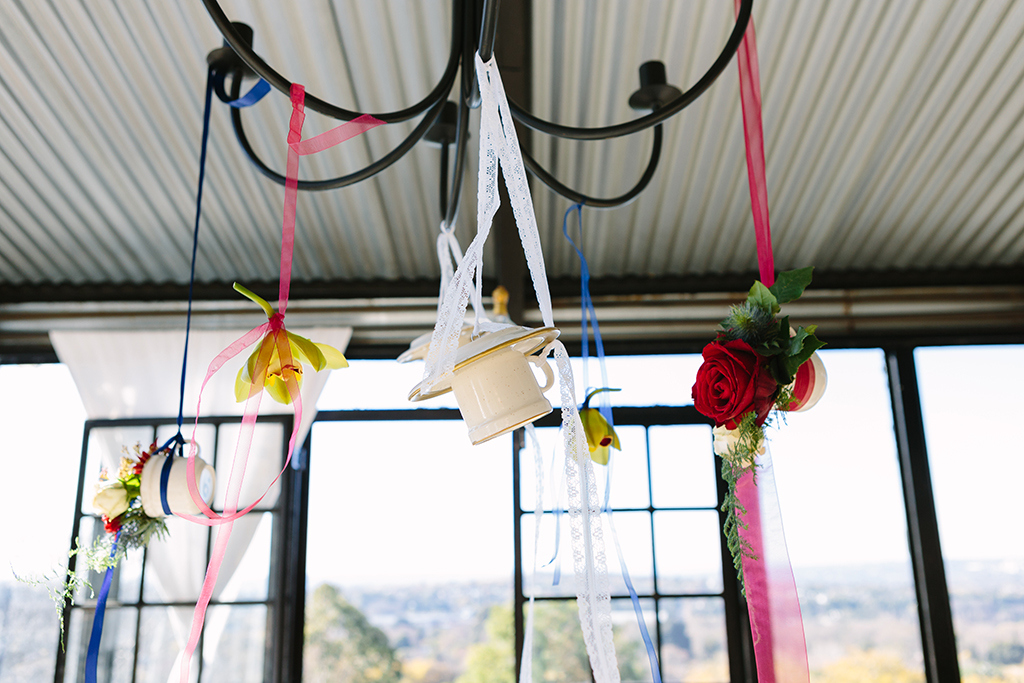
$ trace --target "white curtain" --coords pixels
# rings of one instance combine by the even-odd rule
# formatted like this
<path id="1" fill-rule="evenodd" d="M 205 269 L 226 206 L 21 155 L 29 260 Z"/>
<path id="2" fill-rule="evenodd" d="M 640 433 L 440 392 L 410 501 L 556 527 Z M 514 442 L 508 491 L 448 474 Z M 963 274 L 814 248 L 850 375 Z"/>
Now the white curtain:
<path id="1" fill-rule="evenodd" d="M 64 331 L 49 334 L 60 361 L 68 366 L 90 419 L 177 417 L 184 334 L 180 331 Z M 147 576 L 165 601 L 189 601 L 197 598 L 205 575 L 207 541 L 206 528 L 175 517 L 168 520 L 169 538 L 149 544 Z M 199 390 L 211 360 L 246 330 L 199 330 L 190 334 L 185 390 L 183 436 L 190 439 L 193 429 L 187 418 L 195 416 Z M 257 426 L 240 498 L 242 505 L 255 501 L 282 468 L 283 430 L 273 430 L 274 438 L 266 438 L 272 426 Z M 201 416 L 242 414 L 244 405 L 234 401 L 234 378 L 252 350 L 246 350 L 227 363 L 207 384 L 202 397 Z M 222 597 L 225 589 L 246 552 L 263 516 L 255 511 L 235 523 L 213 596 L 215 600 Z M 116 469 L 123 448 L 140 440 L 136 429 L 121 428 L 100 431 L 91 447 L 96 449 L 106 467 Z M 331 371 L 313 372 L 306 370 L 301 391 L 303 412 L 297 444 L 302 444 L 316 415 L 316 403 Z M 351 328 L 292 329 L 295 333 L 344 351 L 351 337 Z M 222 427 L 217 487 L 222 497 L 234 448 L 233 429 Z M 186 608 L 168 608 L 169 617 L 180 651 L 185 645 L 193 611 Z M 208 657 L 215 649 L 225 625 L 225 619 L 213 617 L 207 623 L 204 648 Z M 292 407 L 279 405 L 265 396 L 261 403 L 261 414 L 291 414 Z M 260 507 L 274 505 L 280 492 L 277 485 L 267 495 Z M 201 455 L 211 462 L 213 444 L 203 444 L 200 437 Z M 178 663 L 168 673 L 168 681 L 177 680 Z"/>

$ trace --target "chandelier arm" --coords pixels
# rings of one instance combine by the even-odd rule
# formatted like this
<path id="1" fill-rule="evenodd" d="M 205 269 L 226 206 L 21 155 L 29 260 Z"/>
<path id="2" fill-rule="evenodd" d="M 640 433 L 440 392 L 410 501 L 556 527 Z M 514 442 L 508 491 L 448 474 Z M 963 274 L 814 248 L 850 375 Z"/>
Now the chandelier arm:
<path id="1" fill-rule="evenodd" d="M 624 136 L 641 131 L 663 122 L 684 109 L 701 96 L 725 69 L 738 49 L 750 20 L 753 0 L 743 0 L 734 28 L 721 53 L 702 78 L 688 90 L 649 114 L 629 122 L 609 126 L 589 128 L 567 126 L 543 120 L 526 111 L 509 97 L 509 104 L 511 112 L 516 121 L 534 130 L 558 137 L 580 140 L 601 140 Z"/>
<path id="2" fill-rule="evenodd" d="M 470 109 L 467 102 L 460 96 L 458 104 L 459 108 L 456 129 L 455 167 L 451 183 L 450 195 L 445 208 L 443 218 L 446 226 L 454 225 L 458 214 L 465 171 L 465 162 L 467 153 L 469 134 L 469 113 Z"/>
<path id="3" fill-rule="evenodd" d="M 463 39 L 461 1 L 453 0 L 452 9 L 452 36 L 450 54 L 444 74 L 430 93 L 419 102 L 400 111 L 371 114 L 376 118 L 387 123 L 395 123 L 411 119 L 446 100 L 454 82 L 459 63 Z M 292 83 L 266 63 L 240 36 L 216 0 L 202 0 L 208 12 L 227 43 L 252 70 L 279 91 L 289 97 Z M 305 96 L 305 106 L 324 115 L 341 120 L 351 120 L 365 113 L 352 111 L 329 103 L 307 92 Z"/>
<path id="4" fill-rule="evenodd" d="M 440 115 L 446 100 L 442 99 L 426 112 L 422 120 L 406 138 L 394 149 L 385 156 L 356 172 L 335 178 L 320 180 L 298 180 L 298 190 L 320 191 L 345 187 L 365 180 L 383 171 L 401 158 L 424 136 Z M 241 109 L 232 107 L 231 116 L 233 127 L 239 144 L 249 159 L 261 174 L 280 185 L 285 185 L 285 176 L 271 169 L 255 152 L 245 132 L 241 116 Z M 233 94 L 240 90 L 241 78 L 236 77 L 232 87 Z"/>
<path id="5" fill-rule="evenodd" d="M 526 168 L 550 189 L 576 203 L 580 203 L 590 208 L 611 208 L 621 206 L 628 203 L 637 197 L 649 184 L 654 175 L 659 162 L 663 139 L 663 130 L 661 124 L 655 124 L 654 129 L 654 138 L 650 160 L 641 178 L 633 188 L 618 197 L 604 199 L 589 196 L 574 190 L 559 181 L 547 171 L 541 167 L 537 161 L 530 156 L 526 150 L 522 150 L 523 161 Z"/>

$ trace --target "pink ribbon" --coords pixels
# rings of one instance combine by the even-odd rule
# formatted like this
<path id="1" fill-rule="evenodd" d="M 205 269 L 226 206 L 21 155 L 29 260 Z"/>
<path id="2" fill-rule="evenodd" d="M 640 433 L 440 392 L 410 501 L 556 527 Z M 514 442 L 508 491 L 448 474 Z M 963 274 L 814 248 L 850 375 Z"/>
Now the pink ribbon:
<path id="1" fill-rule="evenodd" d="M 743 475 L 738 483 L 736 494 L 745 511 L 743 521 L 748 528 L 740 528 L 740 535 L 749 545 L 753 557 L 742 556 L 743 573 L 759 683 L 807 683 L 809 679 L 805 637 L 795 580 L 787 550 L 770 455 L 757 458 L 757 485 L 750 473 Z M 753 19 L 751 19 L 737 53 L 748 177 L 761 283 L 770 287 L 774 282 L 774 267 L 769 220 L 759 72 Z M 738 16 L 742 1 L 735 0 L 735 8 Z"/>
<path id="2" fill-rule="evenodd" d="M 282 373 L 294 407 L 293 427 L 283 468 L 259 498 L 241 510 L 237 509 L 264 387 L 254 382 L 247 397 L 240 430 L 229 474 L 223 515 L 214 512 L 200 496 L 195 480 L 196 434 L 203 390 L 212 377 L 230 360 L 259 340 L 263 339 L 252 375 L 254 379 L 264 376 L 276 348 L 283 368 L 294 364 L 284 325 L 284 319 L 289 296 L 296 218 L 299 156 L 322 151 L 384 123 L 371 116 L 364 115 L 304 142 L 300 139 L 304 117 L 304 86 L 294 83 L 291 90 L 292 112 L 287 139 L 288 145 L 281 252 L 278 310 L 269 321 L 251 330 L 231 344 L 212 360 L 200 389 L 200 394 L 188 461 L 186 478 L 190 495 L 205 516 L 179 515 L 195 523 L 219 527 L 206 574 L 195 609 L 190 633 L 182 659 L 180 673 L 180 683 L 188 683 L 190 663 L 202 631 L 206 611 L 214 590 L 235 520 L 248 513 L 258 505 L 280 478 L 290 463 L 302 419 L 302 403 L 297 379 L 294 373 Z"/>

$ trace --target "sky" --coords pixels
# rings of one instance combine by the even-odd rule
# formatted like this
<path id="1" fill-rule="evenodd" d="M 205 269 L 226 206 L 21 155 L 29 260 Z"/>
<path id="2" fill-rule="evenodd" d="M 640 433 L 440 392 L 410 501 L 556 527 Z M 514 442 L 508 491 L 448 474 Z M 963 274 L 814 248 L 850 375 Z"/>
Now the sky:
<path id="1" fill-rule="evenodd" d="M 503 579 L 512 565 L 511 469 L 508 437 L 472 448 L 461 422 L 394 425 L 321 425 L 315 428 L 312 469 L 309 567 L 310 579 L 369 584 Z M 822 351 L 830 385 L 820 404 L 806 413 L 792 414 L 769 438 L 790 554 L 795 567 L 907 561 L 906 531 L 882 353 L 869 350 Z M 1024 537 L 1014 523 L 1016 494 L 997 483 L 1024 480 L 1024 442 L 1008 437 L 1007 416 L 1024 414 L 1024 346 L 931 348 L 919 350 L 917 356 L 943 547 L 947 559 L 1024 561 Z M 0 527 L 0 560 L 19 574 L 39 575 L 67 557 L 85 413 L 66 367 L 59 365 L 0 366 L 0 418 L 5 436 L 7 476 L 0 478 L 0 505 L 11 521 Z M 608 360 L 609 383 L 624 390 L 613 397 L 613 405 L 687 405 L 699 355 L 652 358 L 615 357 Z M 333 374 L 318 404 L 321 409 L 405 408 L 407 391 L 419 380 L 423 365 L 368 360 Z M 684 542 L 659 543 L 659 564 L 710 576 L 716 569 L 685 552 L 707 542 L 706 520 L 678 529 L 667 519 L 664 533 Z M 625 501 L 637 494 L 636 463 L 643 436 L 624 429 L 622 451 L 613 470 L 613 494 Z M 627 514 L 615 517 L 620 538 L 636 576 L 650 563 L 650 547 Z M 701 447 L 681 433 L 651 434 L 687 452 Z M 533 474 L 523 480 L 524 506 L 532 506 Z M 546 434 L 542 451 L 547 464 L 554 455 L 553 435 Z M 423 403 L 422 407 L 453 407 L 450 395 Z M 553 542 L 547 529 L 541 554 L 549 553 Z M 596 365 L 591 366 L 590 385 L 599 381 Z M 582 373 L 576 364 L 577 385 L 582 386 Z M 557 390 L 548 395 L 557 404 Z"/>

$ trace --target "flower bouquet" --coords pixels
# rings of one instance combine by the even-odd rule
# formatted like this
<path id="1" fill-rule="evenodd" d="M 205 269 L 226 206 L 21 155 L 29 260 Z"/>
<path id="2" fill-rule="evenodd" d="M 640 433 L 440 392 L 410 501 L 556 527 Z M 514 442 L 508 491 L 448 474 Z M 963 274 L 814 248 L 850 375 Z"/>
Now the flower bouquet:
<path id="1" fill-rule="evenodd" d="M 722 475 L 729 489 L 723 508 L 727 515 L 724 529 L 737 571 L 742 582 L 742 556 L 753 557 L 749 544 L 740 537 L 739 528 L 747 528 L 741 517 L 746 512 L 736 496 L 736 484 L 746 472 L 756 477 L 755 457 L 764 453 L 765 431 L 773 408 L 784 411 L 806 409 L 820 396 L 825 380 L 824 370 L 814 353 L 825 344 L 815 337 L 816 326 L 791 328 L 788 316 L 780 316 L 781 305 L 797 299 L 810 283 L 813 269 L 809 267 L 782 273 L 770 288 L 756 280 L 745 302 L 732 306 L 729 315 L 721 324 L 716 339 L 703 348 L 704 361 L 699 369 L 692 391 L 695 409 L 714 421 L 714 450 L 722 459 Z"/>

